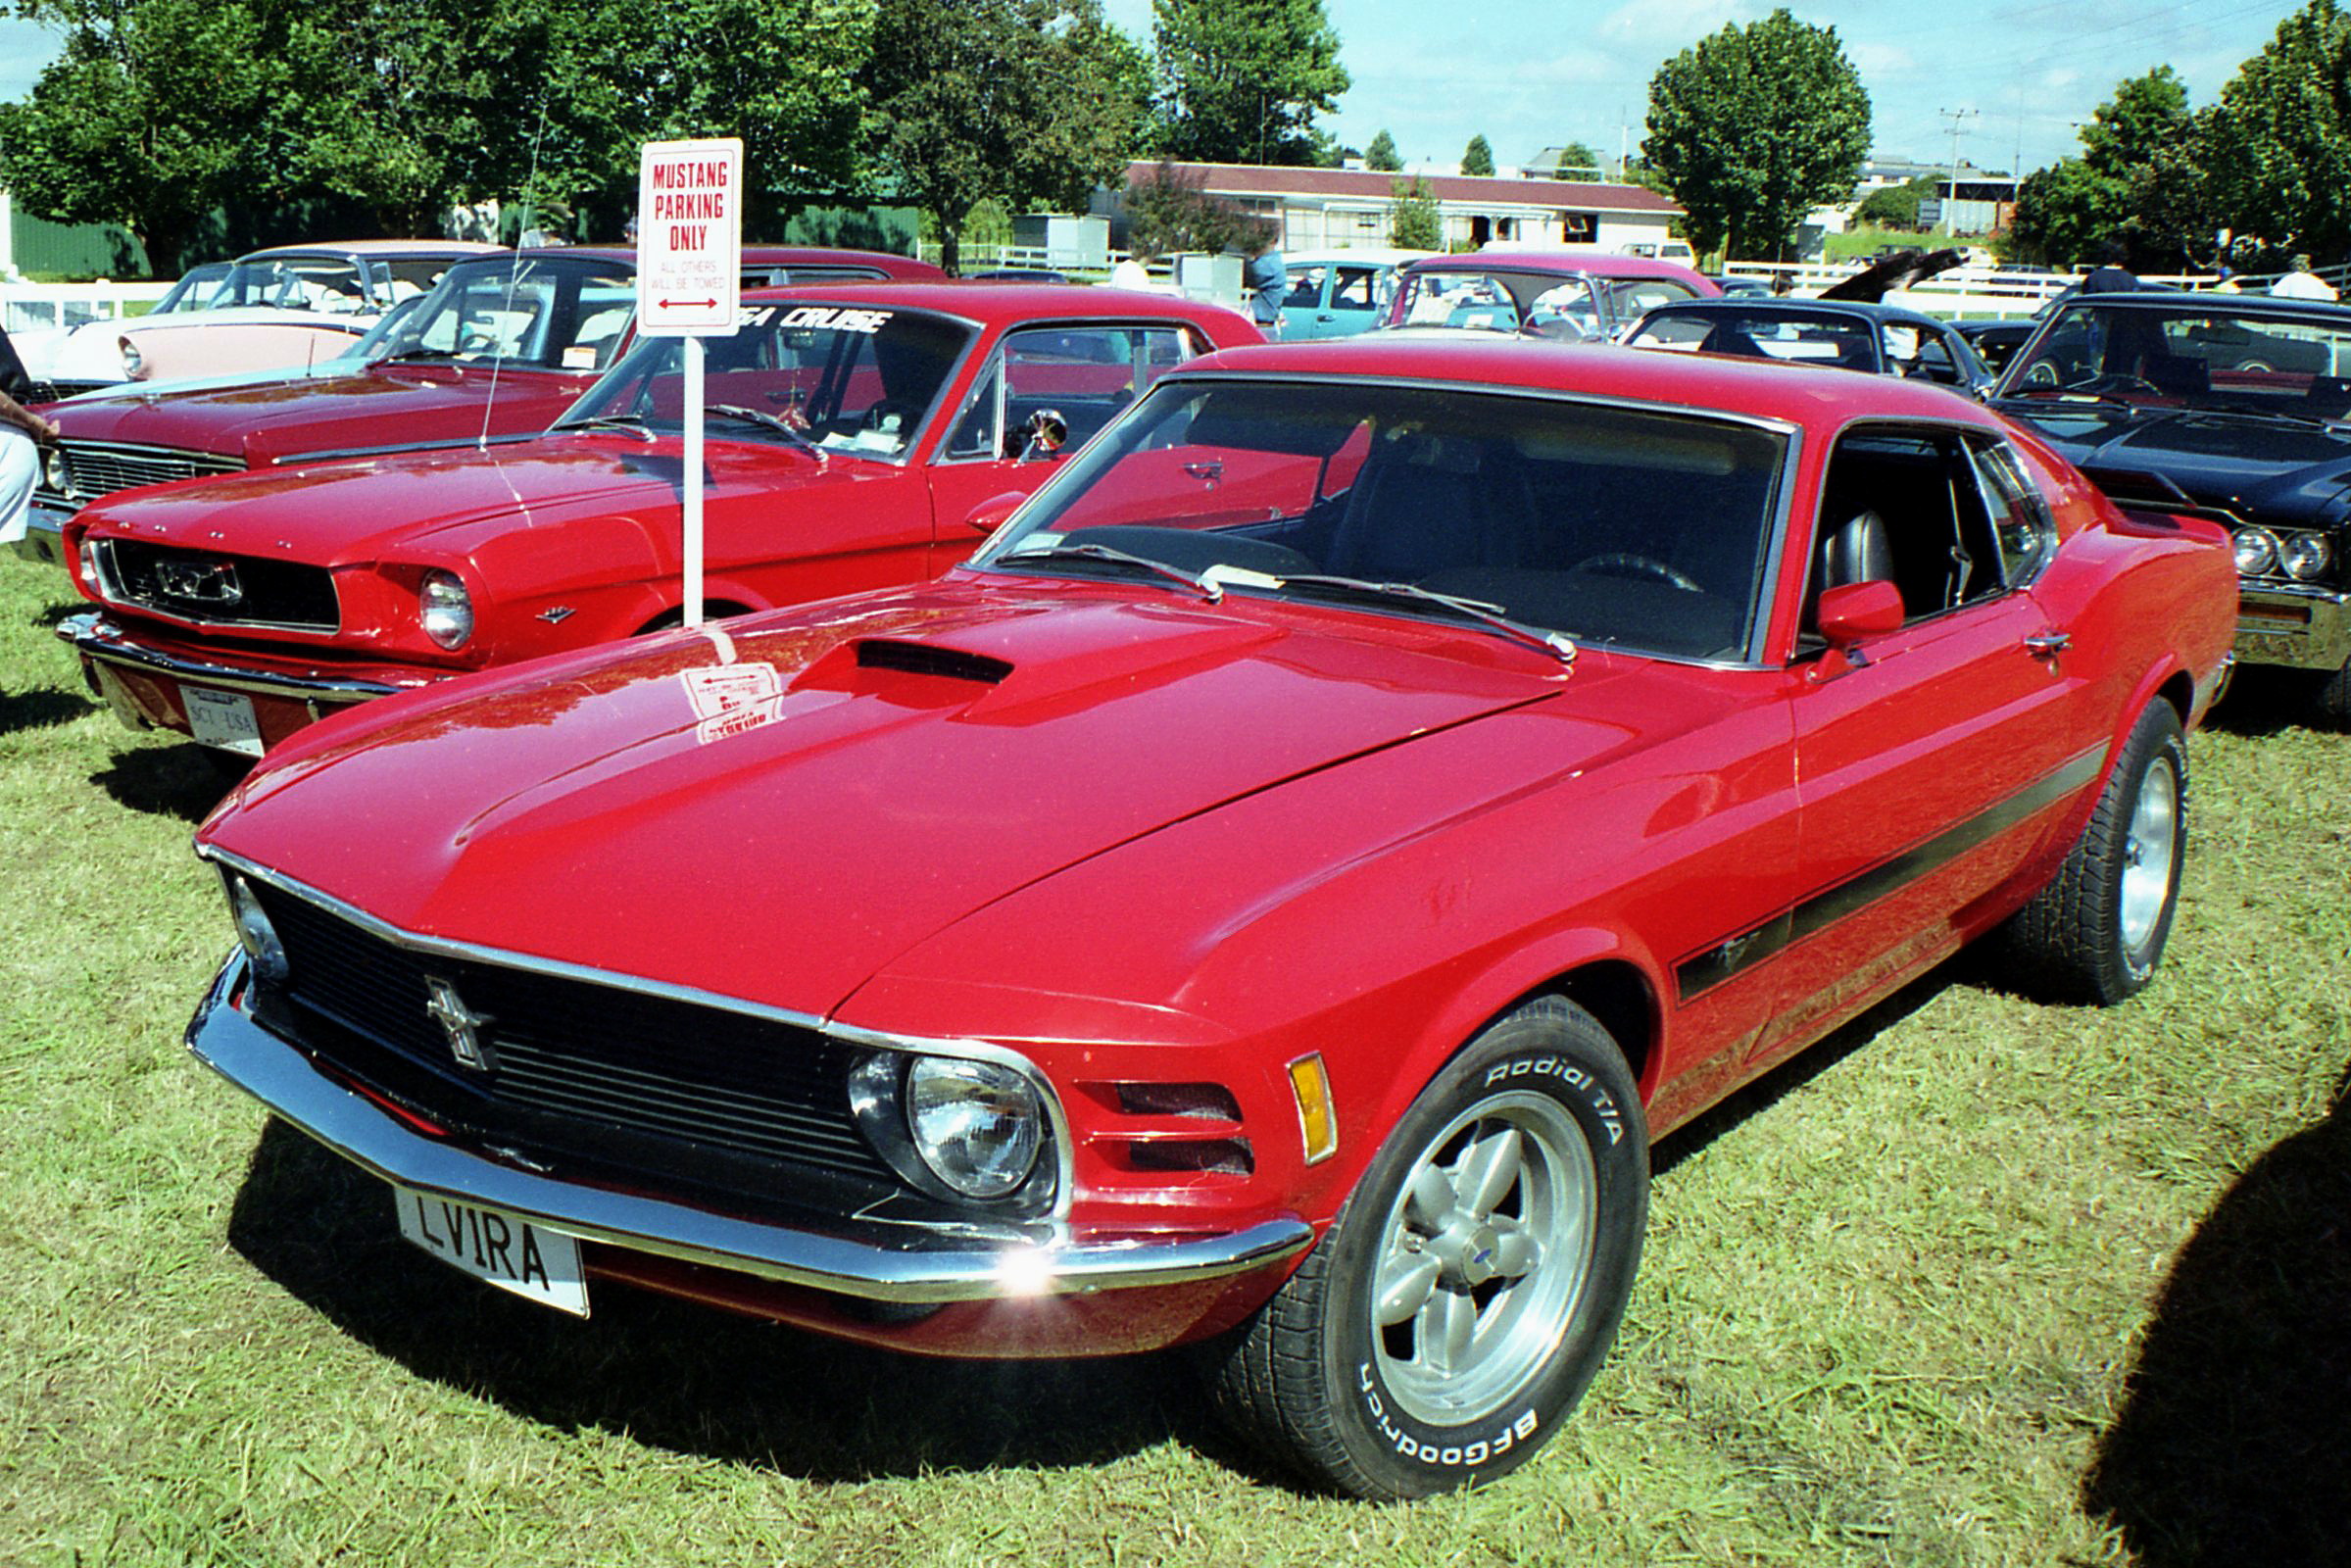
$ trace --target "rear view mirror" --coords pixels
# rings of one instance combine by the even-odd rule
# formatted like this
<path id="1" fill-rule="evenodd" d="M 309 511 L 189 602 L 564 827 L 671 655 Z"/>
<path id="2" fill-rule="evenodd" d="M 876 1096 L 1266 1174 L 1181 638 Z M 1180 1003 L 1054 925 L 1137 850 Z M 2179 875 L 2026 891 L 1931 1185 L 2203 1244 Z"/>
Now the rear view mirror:
<path id="1" fill-rule="evenodd" d="M 1066 444 L 1069 432 L 1066 419 L 1057 410 L 1042 409 L 1032 415 L 1019 427 L 1024 439 L 1018 460 L 1026 462 L 1055 454 Z"/>

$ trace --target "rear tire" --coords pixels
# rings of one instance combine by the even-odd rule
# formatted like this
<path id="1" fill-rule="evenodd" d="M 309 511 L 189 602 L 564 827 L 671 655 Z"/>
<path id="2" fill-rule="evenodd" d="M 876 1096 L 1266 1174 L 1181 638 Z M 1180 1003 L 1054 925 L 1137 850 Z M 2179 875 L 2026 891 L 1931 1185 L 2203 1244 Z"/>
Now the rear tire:
<path id="1" fill-rule="evenodd" d="M 1230 1345 L 1215 1386 L 1220 1414 L 1249 1443 L 1317 1485 L 1367 1498 L 1401 1499 L 1486 1483 L 1523 1464 L 1581 1396 L 1601 1364 L 1621 1319 L 1641 1250 L 1648 1190 L 1647 1133 L 1634 1079 L 1613 1040 L 1588 1012 L 1558 998 L 1538 998 L 1484 1030 L 1411 1103 L 1318 1247 Z"/>
<path id="2" fill-rule="evenodd" d="M 2351 662 L 2347 662 L 2345 666 L 2325 677 L 2315 693 L 2316 707 L 2325 719 L 2337 729 L 2351 729 Z"/>
<path id="3" fill-rule="evenodd" d="M 2114 1004 L 2143 989 L 2160 958 L 2176 909 L 2187 835 L 2188 767 L 2182 726 L 2175 709 L 2157 699 L 2138 716 L 2082 832 L 2054 879 L 2004 926 L 2002 945 L 2031 989 L 2052 1000 Z"/>

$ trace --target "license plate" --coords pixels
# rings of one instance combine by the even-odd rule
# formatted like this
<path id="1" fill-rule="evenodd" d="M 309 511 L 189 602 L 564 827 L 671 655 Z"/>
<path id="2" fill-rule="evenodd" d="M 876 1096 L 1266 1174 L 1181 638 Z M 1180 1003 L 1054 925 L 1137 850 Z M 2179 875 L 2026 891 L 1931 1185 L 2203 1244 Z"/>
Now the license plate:
<path id="1" fill-rule="evenodd" d="M 408 1240 L 448 1264 L 486 1283 L 583 1318 L 590 1312 L 576 1239 L 548 1229 L 511 1212 L 395 1186 L 400 1232 Z"/>
<path id="2" fill-rule="evenodd" d="M 181 697 L 194 739 L 202 744 L 257 758 L 263 755 L 264 747 L 252 700 L 244 695 L 182 685 Z"/>

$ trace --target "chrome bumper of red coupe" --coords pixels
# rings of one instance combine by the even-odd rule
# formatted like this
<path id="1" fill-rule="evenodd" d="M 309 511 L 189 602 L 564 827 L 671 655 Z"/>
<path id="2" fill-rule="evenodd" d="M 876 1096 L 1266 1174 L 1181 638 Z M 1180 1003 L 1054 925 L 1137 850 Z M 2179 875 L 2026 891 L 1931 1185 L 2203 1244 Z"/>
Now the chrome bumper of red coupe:
<path id="1" fill-rule="evenodd" d="M 867 1300 L 930 1304 L 1169 1285 L 1242 1274 L 1292 1256 L 1313 1241 L 1311 1227 L 1298 1218 L 1267 1221 L 1233 1233 L 1163 1242 L 1075 1243 L 1039 1230 L 1034 1239 L 929 1230 L 905 1224 L 858 1226 L 849 1220 L 823 1232 L 763 1223 L 665 1200 L 559 1180 L 477 1155 L 417 1131 L 380 1105 L 322 1074 L 299 1049 L 257 1023 L 234 1004 L 245 982 L 246 961 L 240 950 L 221 967 L 188 1028 L 187 1045 L 196 1056 L 301 1131 L 378 1177 L 415 1189 L 511 1211 L 576 1238 Z"/>

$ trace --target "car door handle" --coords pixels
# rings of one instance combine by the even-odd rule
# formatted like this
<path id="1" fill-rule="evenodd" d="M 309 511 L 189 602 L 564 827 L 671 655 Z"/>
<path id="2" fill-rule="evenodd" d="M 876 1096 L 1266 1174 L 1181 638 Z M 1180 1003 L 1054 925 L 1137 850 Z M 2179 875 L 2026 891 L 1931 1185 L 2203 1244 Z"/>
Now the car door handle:
<path id="1" fill-rule="evenodd" d="M 2045 631 L 2028 636 L 2023 640 L 2023 647 L 2035 658 L 2052 659 L 2066 650 L 2070 644 L 2070 633 L 2059 631 Z"/>

